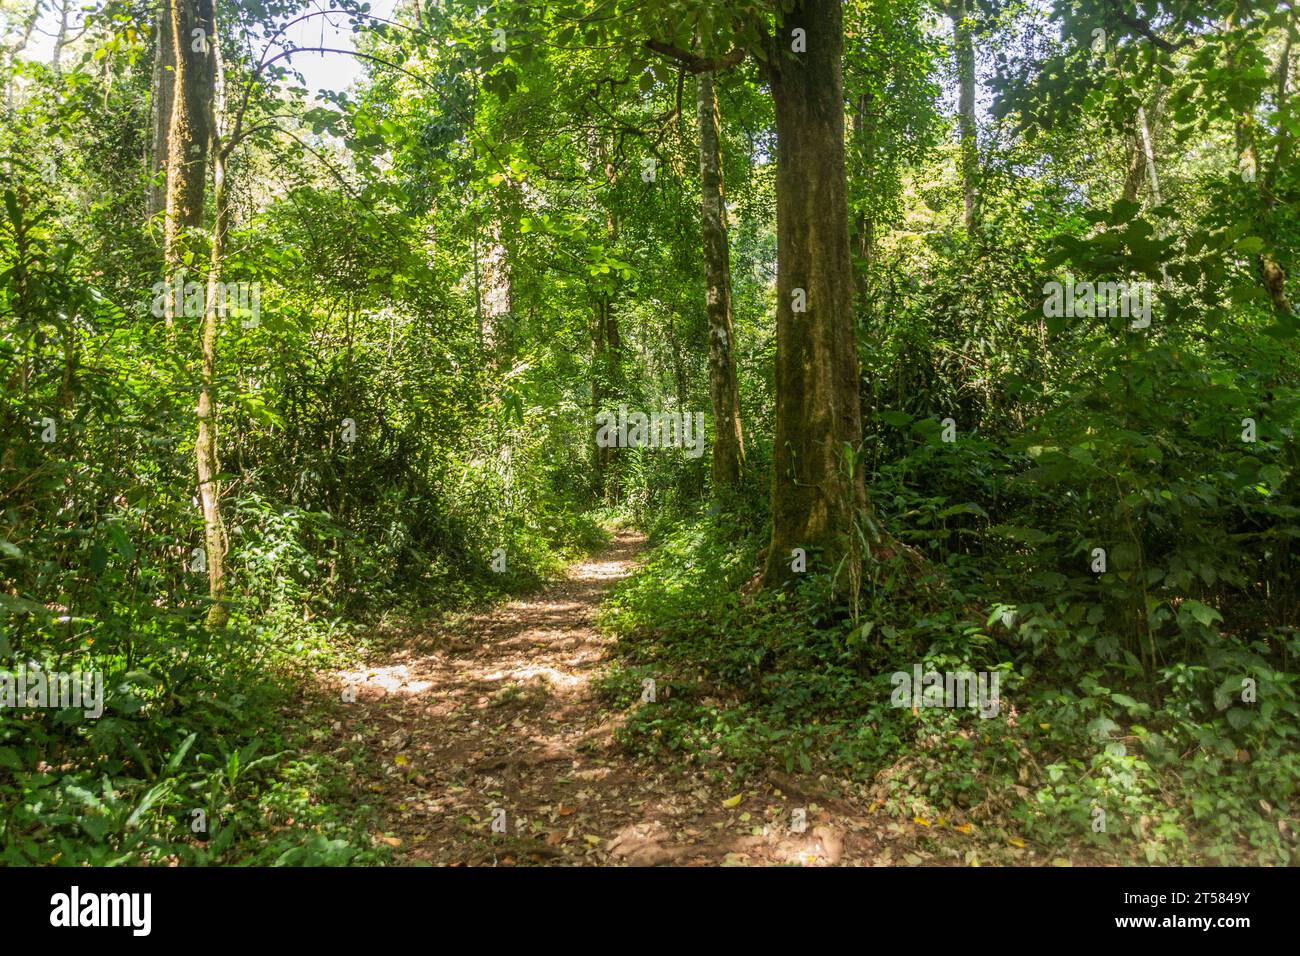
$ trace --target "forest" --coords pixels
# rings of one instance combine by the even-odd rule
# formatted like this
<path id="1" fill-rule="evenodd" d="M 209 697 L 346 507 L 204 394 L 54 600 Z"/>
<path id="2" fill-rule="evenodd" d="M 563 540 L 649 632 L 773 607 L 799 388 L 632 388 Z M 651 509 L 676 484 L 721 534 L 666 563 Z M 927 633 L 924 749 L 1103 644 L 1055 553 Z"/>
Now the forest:
<path id="1" fill-rule="evenodd" d="M 1300 4 L 1273 0 L 0 0 L 0 864 L 11 867 L 394 866 L 1283 867 L 1300 864 L 1300 680 L 1300 161 Z"/>

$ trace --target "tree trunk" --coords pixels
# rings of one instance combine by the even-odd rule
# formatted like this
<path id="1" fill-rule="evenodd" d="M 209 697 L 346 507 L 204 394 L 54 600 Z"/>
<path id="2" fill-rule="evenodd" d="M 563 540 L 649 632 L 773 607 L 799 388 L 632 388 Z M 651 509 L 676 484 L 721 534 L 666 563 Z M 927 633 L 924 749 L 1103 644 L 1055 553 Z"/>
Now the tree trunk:
<path id="1" fill-rule="evenodd" d="M 212 627 L 222 627 L 228 619 L 228 611 L 225 605 L 225 560 L 228 542 L 220 507 L 221 491 L 217 436 L 216 395 L 216 364 L 220 315 L 217 309 L 226 231 L 229 227 L 228 195 L 225 174 L 225 158 L 219 146 L 214 151 L 213 174 L 215 215 L 201 338 L 202 348 L 200 391 L 197 409 L 198 430 L 195 449 L 197 475 L 204 521 L 204 531 L 211 604 L 208 621 Z"/>
<path id="2" fill-rule="evenodd" d="M 851 580 L 856 580 L 861 556 L 855 526 L 867 511 L 863 469 L 853 466 L 845 451 L 861 447 L 858 369 L 853 302 L 854 285 L 849 243 L 844 148 L 844 111 L 841 67 L 843 30 L 840 0 L 797 0 L 778 33 L 778 49 L 798 27 L 806 32 L 806 52 L 773 56 L 770 71 L 777 132 L 777 231 L 778 251 L 776 397 L 772 503 L 773 529 L 763 581 L 772 586 L 792 577 L 792 549 L 805 549 L 808 570 L 835 571 L 846 558 Z"/>
<path id="3" fill-rule="evenodd" d="M 855 219 L 852 237 L 855 255 L 858 260 L 854 272 L 856 293 L 855 310 L 865 309 L 869 275 L 873 259 L 875 223 L 874 218 L 866 213 L 865 205 L 860 207 Z M 869 158 L 875 131 L 875 122 L 869 121 L 870 93 L 865 91 L 859 96 L 854 113 L 854 124 L 853 133 L 863 165 L 860 171 L 865 178 L 872 174 Z"/>
<path id="4" fill-rule="evenodd" d="M 1161 105 L 1161 91 L 1158 86 L 1152 98 L 1151 120 L 1149 119 L 1146 109 L 1140 105 L 1137 110 L 1137 129 L 1141 144 L 1151 190 L 1151 208 L 1158 208 L 1163 205 L 1157 169 L 1155 150 L 1155 125 Z M 1160 266 L 1163 286 L 1168 291 L 1172 286 L 1166 264 L 1162 262 Z M 1168 234 L 1168 227 L 1162 223 L 1157 231 L 1157 236 L 1163 238 Z"/>
<path id="5" fill-rule="evenodd" d="M 721 163 L 720 122 L 712 72 L 699 73 L 697 96 L 700 142 L 701 195 L 703 242 L 706 279 L 706 300 L 709 323 L 709 386 L 714 422 L 714 445 L 712 459 L 712 478 L 715 489 L 736 485 L 745 463 L 734 352 L 728 228 Z"/>
<path id="6" fill-rule="evenodd" d="M 482 338 L 486 356 L 498 370 L 510 365 L 512 353 L 511 333 L 512 287 L 510 264 L 506 247 L 501 239 L 500 221 L 494 217 L 488 224 L 488 244 L 484 254 L 481 272 L 480 310 L 482 317 Z"/>
<path id="7" fill-rule="evenodd" d="M 228 619 L 228 609 L 225 603 L 225 558 L 228 548 L 228 540 L 221 511 L 221 492 L 217 429 L 216 368 L 219 329 L 218 294 L 230 217 L 226 163 L 227 153 L 218 129 L 217 118 L 224 111 L 222 66 L 215 20 L 215 3 L 209 6 L 212 94 L 207 103 L 207 127 L 210 132 L 213 163 L 214 220 L 211 240 L 207 288 L 203 323 L 200 392 L 197 410 L 196 466 L 204 518 L 205 546 L 208 559 L 210 609 L 208 622 L 211 627 L 223 627 Z"/>
<path id="8" fill-rule="evenodd" d="M 967 235 L 972 235 L 977 217 L 977 201 L 978 153 L 975 113 L 975 61 L 970 21 L 967 16 L 967 0 L 956 0 L 949 9 L 953 25 L 955 55 L 959 84 L 959 112 L 960 150 L 964 211 L 963 222 Z"/>
<path id="9" fill-rule="evenodd" d="M 165 210 L 167 198 L 167 166 L 169 155 L 169 136 L 174 92 L 175 44 L 169 0 L 162 0 L 159 5 L 156 28 L 156 41 L 155 59 L 151 89 L 151 139 L 147 170 L 152 179 L 147 198 L 146 213 L 150 218 Z"/>
<path id="10" fill-rule="evenodd" d="M 216 284 L 219 279 L 228 207 L 224 171 L 224 157 L 215 145 L 216 34 L 213 0 L 169 0 L 176 54 L 167 168 L 167 193 L 164 235 L 164 260 L 169 280 L 183 275 L 186 263 L 198 263 L 195 233 L 203 227 L 207 164 L 210 150 L 215 159 L 214 190 L 217 206 L 210 250 L 205 306 L 201 319 L 200 383 L 197 410 L 196 471 L 203 516 L 206 560 L 212 604 L 208 621 L 213 627 L 223 626 L 229 613 L 224 603 L 226 537 L 220 511 L 214 391 L 218 326 Z M 167 325 L 172 326 L 176 320 L 173 296 L 165 297 Z"/>
<path id="11" fill-rule="evenodd" d="M 603 408 L 608 398 L 621 394 L 621 339 L 614 307 L 616 280 L 596 288 L 594 303 L 592 379 L 594 472 L 595 489 L 598 496 L 617 502 L 620 494 L 618 467 L 619 447 L 602 447 L 596 444 L 597 428 L 593 416 Z M 596 142 L 596 151 L 607 185 L 611 192 L 617 181 L 617 169 L 609 158 L 605 142 Z M 608 248 L 614 249 L 619 237 L 619 224 L 607 201 L 605 213 L 605 237 Z"/>
<path id="12" fill-rule="evenodd" d="M 1152 206 L 1157 207 L 1162 205 L 1162 200 L 1156 164 L 1153 128 L 1147 117 L 1145 109 L 1140 106 L 1137 112 L 1138 128 L 1152 195 Z"/>
<path id="13" fill-rule="evenodd" d="M 1130 202 L 1136 202 L 1142 179 L 1144 168 L 1144 148 L 1141 131 L 1135 123 L 1132 135 L 1129 139 L 1128 146 L 1128 159 L 1125 179 L 1122 194 L 1123 199 Z"/>
<path id="14" fill-rule="evenodd" d="M 212 0 L 169 0 L 176 56 L 168 146 L 166 214 L 164 232 L 164 261 L 169 277 L 183 267 L 192 231 L 202 228 L 206 184 L 205 175 L 212 135 L 214 72 L 211 50 L 215 38 Z M 168 324 L 175 319 L 168 311 Z"/>
<path id="15" fill-rule="evenodd" d="M 70 0 L 62 0 L 59 9 L 60 21 L 53 48 L 52 61 L 52 70 L 56 76 L 60 76 L 62 72 L 62 53 L 67 43 L 67 36 L 69 24 L 69 14 Z"/>

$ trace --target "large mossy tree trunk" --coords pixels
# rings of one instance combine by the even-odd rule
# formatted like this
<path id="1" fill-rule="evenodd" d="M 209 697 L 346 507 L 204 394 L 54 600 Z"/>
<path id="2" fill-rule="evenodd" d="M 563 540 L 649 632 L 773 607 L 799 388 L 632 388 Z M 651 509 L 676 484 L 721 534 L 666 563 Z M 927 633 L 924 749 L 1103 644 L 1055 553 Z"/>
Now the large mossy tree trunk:
<path id="1" fill-rule="evenodd" d="M 186 265 L 187 253 L 193 253 L 193 239 L 203 225 L 207 167 L 213 132 L 212 125 L 215 73 L 212 51 L 214 17 L 212 0 L 169 0 L 172 32 L 175 42 L 172 103 L 168 135 L 166 209 L 164 232 L 164 262 L 169 278 Z M 168 314 L 169 325 L 176 318 Z"/>
<path id="2" fill-rule="evenodd" d="M 766 585 L 777 585 L 792 577 L 792 550 L 804 549 L 808 571 L 847 568 L 851 578 L 857 573 L 861 556 L 856 528 L 868 513 L 863 471 L 852 462 L 862 439 L 854 308 L 854 278 L 850 253 L 844 143 L 844 108 L 841 66 L 843 39 L 842 10 L 838 0 L 804 0 L 796 3 L 779 28 L 769 73 L 774 100 L 777 135 L 777 231 L 778 253 L 776 391 L 776 426 L 771 504 L 773 527 L 764 575 Z M 804 30 L 806 52 L 787 53 L 795 30 Z"/>

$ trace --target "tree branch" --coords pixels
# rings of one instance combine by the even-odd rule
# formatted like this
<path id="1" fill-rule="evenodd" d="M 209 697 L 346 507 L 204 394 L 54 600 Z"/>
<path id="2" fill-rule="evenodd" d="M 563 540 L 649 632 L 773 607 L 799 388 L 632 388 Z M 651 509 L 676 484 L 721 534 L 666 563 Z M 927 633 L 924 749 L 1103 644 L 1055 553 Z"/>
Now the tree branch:
<path id="1" fill-rule="evenodd" d="M 693 74 L 723 70 L 736 66 L 744 60 L 746 52 L 743 48 L 737 47 L 720 57 L 710 59 L 698 56 L 667 43 L 653 39 L 645 41 L 645 48 L 680 62 L 687 71 Z"/>
<path id="2" fill-rule="evenodd" d="M 1143 36 L 1158 48 L 1167 53 L 1172 53 L 1195 42 L 1193 38 L 1187 37 L 1177 42 L 1172 42 L 1162 37 L 1145 21 L 1125 11 L 1119 4 L 1118 0 L 1109 0 L 1109 4 L 1118 20 L 1137 34 Z"/>

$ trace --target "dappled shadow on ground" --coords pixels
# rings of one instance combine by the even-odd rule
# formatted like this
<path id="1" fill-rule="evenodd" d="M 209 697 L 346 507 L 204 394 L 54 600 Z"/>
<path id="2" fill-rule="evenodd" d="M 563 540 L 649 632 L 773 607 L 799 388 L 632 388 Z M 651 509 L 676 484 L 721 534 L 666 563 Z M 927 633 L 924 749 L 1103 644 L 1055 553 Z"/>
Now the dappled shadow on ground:
<path id="1" fill-rule="evenodd" d="M 604 667 L 608 638 L 595 629 L 593 617 L 607 588 L 630 573 L 645 539 L 637 532 L 621 531 L 606 551 L 570 566 L 565 577 L 539 594 L 492 608 L 383 654 L 364 668 L 329 675 L 348 702 L 333 729 L 336 737 L 363 745 L 377 754 L 378 775 L 356 782 L 372 794 L 381 814 L 380 840 L 393 846 L 400 862 L 441 864 L 682 865 L 783 863 L 820 865 L 870 861 L 880 848 L 875 826 L 853 807 L 831 808 L 829 799 L 799 794 L 770 781 L 737 795 L 699 769 L 634 760 L 619 751 L 613 740 L 621 715 L 603 711 L 592 685 Z"/>

